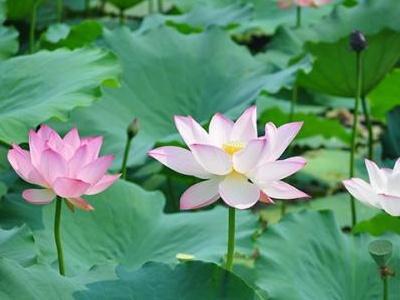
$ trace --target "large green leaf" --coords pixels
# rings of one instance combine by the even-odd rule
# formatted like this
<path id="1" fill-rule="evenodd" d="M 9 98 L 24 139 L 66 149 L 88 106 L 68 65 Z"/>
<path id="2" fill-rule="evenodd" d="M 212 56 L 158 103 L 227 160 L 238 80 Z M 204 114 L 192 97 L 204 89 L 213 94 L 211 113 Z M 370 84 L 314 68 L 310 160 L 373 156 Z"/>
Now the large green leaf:
<path id="1" fill-rule="evenodd" d="M 399 121 L 400 115 L 400 106 L 398 106 L 387 114 L 387 129 L 383 137 L 383 157 L 391 159 L 396 159 L 400 157 L 400 146 L 399 142 L 400 138 L 400 125 Z"/>
<path id="2" fill-rule="evenodd" d="M 212 25 L 224 26 L 231 25 L 235 33 L 242 33 L 250 31 L 262 32 L 269 35 L 274 33 L 278 27 L 284 25 L 295 26 L 296 22 L 296 9 L 294 6 L 287 9 L 280 9 L 276 0 L 216 0 L 174 0 L 173 2 L 182 10 L 186 12 L 183 16 L 175 17 L 171 17 L 167 16 L 166 19 L 199 27 L 206 27 Z M 321 19 L 332 11 L 334 0 L 333 3 L 317 9 L 311 8 L 304 8 L 302 13 L 303 17 L 303 25 L 307 26 L 314 23 L 318 23 Z"/>
<path id="3" fill-rule="evenodd" d="M 14 260 L 20 264 L 26 266 L 35 263 L 39 253 L 37 248 L 35 242 L 32 232 L 26 225 L 21 226 L 13 228 L 9 230 L 5 230 L 0 228 L 0 257 L 9 259 Z"/>
<path id="4" fill-rule="evenodd" d="M 60 50 L 52 52 L 45 51 L 34 54 L 10 59 L 0 64 L 0 140 L 8 143 L 15 142 L 19 143 L 27 140 L 28 129 L 34 127 L 51 118 L 66 119 L 66 113 L 79 106 L 89 106 L 99 95 L 99 88 L 103 83 L 109 85 L 116 85 L 116 79 L 120 71 L 116 58 L 108 52 L 97 49 L 80 49 L 74 51 Z"/>
<path id="5" fill-rule="evenodd" d="M 194 35 L 183 35 L 170 28 L 161 27 L 142 35 L 131 33 L 127 28 L 105 33 L 105 43 L 119 56 L 124 71 L 121 89 L 107 90 L 102 100 L 89 109 L 83 109 L 73 114 L 73 119 L 85 133 L 105 135 L 106 139 L 105 150 L 121 158 L 126 138 L 126 128 L 134 117 L 139 117 L 141 124 L 141 130 L 133 143 L 129 163 L 144 161 L 145 153 L 158 141 L 176 133 L 172 117 L 177 114 L 190 115 L 200 121 L 206 121 L 216 112 L 224 113 L 240 109 L 254 100 L 260 90 L 265 89 L 273 93 L 285 86 L 290 86 L 293 82 L 295 73 L 301 68 L 308 68 L 309 64 L 308 60 L 277 73 L 269 73 L 265 65 L 252 57 L 246 49 L 233 43 L 226 33 L 217 29 L 212 29 L 203 33 Z"/>
<path id="6" fill-rule="evenodd" d="M 240 278 L 211 263 L 205 263 L 197 261 L 180 264 L 173 268 L 167 265 L 156 263 L 147 263 L 141 269 L 131 272 L 122 269 L 117 269 L 118 276 L 118 280 L 105 282 L 98 282 L 88 285 L 89 290 L 75 294 L 77 298 L 85 296 L 91 299 L 161 299 L 165 300 L 188 299 L 197 299 L 242 300 L 267 299 L 258 292 L 252 289 Z"/>
<path id="7" fill-rule="evenodd" d="M 123 267 L 115 268 L 111 265 L 96 267 L 84 274 L 73 277 L 62 277 L 48 266 L 40 264 L 24 268 L 12 261 L 1 257 L 0 262 L 0 297 L 5 300 L 12 299 L 119 299 L 161 299 L 165 300 L 188 299 L 199 299 L 242 300 L 265 299 L 259 293 L 248 286 L 243 280 L 212 263 L 190 262 L 173 267 L 165 264 L 151 262 L 136 270 L 130 271 Z"/>
<path id="8" fill-rule="evenodd" d="M 2 60 L 14 54 L 18 51 L 18 32 L 13 28 L 6 27 L 2 26 L 3 22 L 5 21 L 6 15 L 6 4 L 5 0 L 0 0 L 0 60 Z"/>
<path id="9" fill-rule="evenodd" d="M 318 117 L 318 111 L 319 107 L 304 107 L 301 105 L 296 105 L 296 112 L 293 117 L 293 121 L 303 121 L 304 123 L 302 129 L 297 137 L 295 142 L 301 144 L 307 144 L 307 140 L 317 137 L 320 137 L 324 140 L 332 140 L 338 144 L 349 145 L 350 143 L 350 134 L 338 120 L 328 119 L 322 115 Z M 259 123 L 263 124 L 270 121 L 278 125 L 282 125 L 289 121 L 290 102 L 277 100 L 276 98 L 269 96 L 263 96 L 259 98 L 257 103 L 264 106 L 259 119 Z M 319 147 L 318 143 L 316 146 Z"/>
<path id="10" fill-rule="evenodd" d="M 177 253 L 186 253 L 206 261 L 220 262 L 226 251 L 228 210 L 220 207 L 209 211 L 193 213 L 184 213 L 173 215 L 167 215 L 162 212 L 164 205 L 164 198 L 160 192 L 147 192 L 135 185 L 121 181 L 100 195 L 90 197 L 91 202 L 96 209 L 92 212 L 77 211 L 72 214 L 65 206 L 62 215 L 62 231 L 67 269 L 67 274 L 73 274 L 87 270 L 95 264 L 109 263 L 122 264 L 132 267 L 139 267 L 147 261 L 154 261 L 170 263 L 177 262 L 176 257 Z M 12 227 L 26 222 L 32 229 L 35 237 L 43 256 L 43 260 L 54 264 L 56 257 L 53 235 L 54 204 L 43 206 L 32 206 L 21 199 L 20 194 L 7 196 L 0 209 L 0 224 L 4 227 Z M 248 212 L 243 212 L 238 215 L 237 234 L 238 251 L 246 254 L 251 251 L 250 238 L 257 225 L 256 217 Z"/>
<path id="11" fill-rule="evenodd" d="M 17 52 L 18 50 L 18 32 L 13 28 L 5 27 L 0 25 L 0 61 L 11 56 Z"/>
<path id="12" fill-rule="evenodd" d="M 395 107 L 395 106 L 400 105 L 400 69 L 394 69 L 368 96 L 371 106 L 371 112 L 374 117 L 385 121 L 387 113 Z"/>
<path id="13" fill-rule="evenodd" d="M 260 256 L 256 261 L 252 272 L 254 279 L 254 284 L 268 292 L 271 299 L 294 300 L 317 300 L 321 299 L 354 300 L 371 300 L 382 299 L 383 288 L 378 267 L 368 253 L 369 242 L 375 239 L 367 235 L 352 236 L 342 233 L 330 212 L 304 212 L 287 215 L 280 223 L 272 226 L 257 240 Z M 400 266 L 400 239 L 398 235 L 387 235 L 382 238 L 389 239 L 394 245 L 393 256 L 389 263 L 391 269 L 398 271 Z M 389 279 L 389 299 L 396 299 L 400 292 L 400 280 L 397 276 Z"/>
<path id="14" fill-rule="evenodd" d="M 337 96 L 350 97 L 354 96 L 356 92 L 356 54 L 349 49 L 348 36 L 334 43 L 309 43 L 305 48 L 316 58 L 312 70 L 309 74 L 300 74 L 299 79 L 299 83 L 303 86 L 319 92 L 326 93 Z M 400 56 L 400 32 L 396 32 L 391 30 L 384 30 L 377 34 L 367 36 L 368 44 L 368 48 L 362 53 L 363 69 L 363 85 L 362 94 L 367 95 L 372 89 L 376 87 L 379 83 L 397 62 Z"/>
<path id="15" fill-rule="evenodd" d="M 65 47 L 70 49 L 74 49 L 90 45 L 94 43 L 102 34 L 102 25 L 95 21 L 90 20 L 86 20 L 76 25 L 72 26 L 63 23 L 59 23 L 51 25 L 47 30 L 41 37 L 41 47 L 48 49 L 53 49 Z"/>
<path id="16" fill-rule="evenodd" d="M 387 232 L 394 232 L 400 235 L 400 218 L 389 215 L 385 213 L 380 213 L 372 218 L 359 223 L 353 228 L 353 232 L 356 233 L 367 232 L 373 235 L 378 236 L 383 234 Z"/>
<path id="17" fill-rule="evenodd" d="M 322 197 L 305 201 L 300 201 L 293 203 L 287 202 L 286 211 L 289 212 L 297 212 L 305 210 L 314 210 L 318 211 L 325 210 L 331 210 L 333 213 L 337 222 L 341 227 L 345 228 L 349 226 L 351 222 L 351 218 L 350 195 L 347 193 L 340 193 L 332 196 Z M 362 222 L 368 220 L 379 212 L 379 210 L 365 205 L 358 201 L 356 201 L 357 221 Z M 261 211 L 262 217 L 269 222 L 274 223 L 278 222 L 282 218 L 280 205 L 275 205 Z"/>
<path id="18" fill-rule="evenodd" d="M 394 16 L 400 14 L 400 8 L 396 0 L 388 0 L 376 1 L 364 0 L 352 8 L 339 6 L 321 22 L 313 26 L 296 29 L 286 27 L 280 28 L 268 46 L 268 50 L 264 55 L 267 62 L 282 68 L 302 53 L 313 53 L 316 58 L 316 71 L 308 77 L 303 76 L 302 79 L 308 87 L 334 95 L 354 96 L 355 54 L 349 50 L 348 39 L 351 32 L 356 29 L 361 30 L 369 37 L 369 47 L 366 61 L 364 92 L 370 91 L 383 77 L 390 69 L 398 56 L 399 41 L 396 35 L 400 30 L 400 26 Z"/>
<path id="19" fill-rule="evenodd" d="M 342 181 L 349 178 L 349 169 L 350 155 L 349 151 L 338 150 L 334 149 L 319 149 L 306 152 L 303 156 L 307 159 L 308 163 L 302 172 L 303 177 L 311 177 L 310 180 L 318 181 L 324 184 L 324 186 L 329 187 L 333 189 L 339 185 L 341 186 Z M 355 170 L 357 177 L 364 177 L 366 172 L 363 160 L 356 157 Z"/>
<path id="20" fill-rule="evenodd" d="M 296 7 L 294 6 L 288 9 L 280 9 L 277 4 L 277 0 L 251 0 L 254 6 L 254 14 L 251 21 L 242 25 L 240 28 L 241 31 L 248 30 L 260 30 L 267 34 L 272 34 L 276 31 L 278 27 L 286 25 L 288 26 L 295 27 L 296 23 Z M 327 16 L 332 10 L 337 0 L 333 0 L 330 4 L 317 8 L 302 8 L 302 26 L 307 27 L 313 24 L 320 24 L 322 21 L 324 16 Z"/>

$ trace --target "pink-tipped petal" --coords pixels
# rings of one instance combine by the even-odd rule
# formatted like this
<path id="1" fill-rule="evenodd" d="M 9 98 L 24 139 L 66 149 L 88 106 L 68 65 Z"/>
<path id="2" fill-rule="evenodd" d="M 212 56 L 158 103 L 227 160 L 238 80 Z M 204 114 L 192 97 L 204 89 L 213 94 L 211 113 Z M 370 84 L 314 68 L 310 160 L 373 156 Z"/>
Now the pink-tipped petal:
<path id="1" fill-rule="evenodd" d="M 77 148 L 65 142 L 64 141 L 58 134 L 59 133 L 53 132 L 55 133 L 51 133 L 49 139 L 46 144 L 49 148 L 60 154 L 66 161 L 70 160 L 71 158 L 74 154 Z"/>
<path id="2" fill-rule="evenodd" d="M 263 163 L 276 160 L 273 156 L 276 145 L 277 134 L 278 130 L 274 123 L 270 122 L 268 122 L 265 126 L 265 134 L 264 138 L 266 139 L 266 144 L 264 148 L 264 152 L 260 161 L 259 164 L 263 164 Z"/>
<path id="3" fill-rule="evenodd" d="M 363 180 L 358 178 L 351 178 L 353 179 L 343 181 L 344 186 L 353 197 L 367 205 L 372 207 L 381 208 L 380 199 L 380 198 L 373 189 L 370 184 L 369 184 Z"/>
<path id="4" fill-rule="evenodd" d="M 377 193 L 381 193 L 385 191 L 387 187 L 388 183 L 387 176 L 386 176 L 384 171 L 380 170 L 378 166 L 372 161 L 366 159 L 365 162 L 366 167 L 369 175 L 370 183 L 372 187 Z"/>
<path id="5" fill-rule="evenodd" d="M 13 168 L 20 177 L 27 182 L 38 185 L 45 186 L 46 182 L 31 163 L 30 153 L 17 145 L 12 145 L 13 149 L 9 150 L 7 156 L 10 163 Z"/>
<path id="6" fill-rule="evenodd" d="M 68 176 L 68 169 L 67 164 L 64 158 L 60 154 L 56 152 L 51 149 L 46 149 L 48 150 L 43 151 L 41 155 L 41 162 L 38 168 L 39 173 L 43 176 L 44 180 L 50 185 L 54 182 L 56 178 L 60 177 L 64 177 Z"/>
<path id="7" fill-rule="evenodd" d="M 109 187 L 116 181 L 118 180 L 121 175 L 122 174 L 109 175 L 111 174 L 106 174 L 94 185 L 88 188 L 85 193 L 87 195 L 92 195 L 97 194 L 105 190 Z"/>
<path id="8" fill-rule="evenodd" d="M 271 182 L 262 187 L 262 191 L 270 197 L 272 198 L 279 199 L 294 199 L 305 198 L 309 198 L 311 197 L 307 194 L 288 184 L 282 181 L 274 181 L 276 182 Z"/>
<path id="9" fill-rule="evenodd" d="M 210 137 L 213 142 L 214 145 L 220 147 L 225 143 L 229 142 L 234 122 L 227 118 L 223 115 L 219 113 L 216 113 L 211 120 L 209 127 L 209 133 Z"/>
<path id="10" fill-rule="evenodd" d="M 51 135 L 56 134 L 54 135 L 59 135 L 53 129 L 48 126 L 44 124 L 42 124 L 37 132 L 38 136 L 43 140 L 49 140 Z"/>
<path id="11" fill-rule="evenodd" d="M 195 159 L 192 153 L 186 149 L 178 147 L 170 146 L 166 146 L 151 150 L 148 155 L 157 160 L 169 168 L 177 172 L 185 175 L 194 176 L 202 179 L 206 179 L 210 178 L 211 174 L 204 169 Z"/>
<path id="12" fill-rule="evenodd" d="M 180 202 L 180 209 L 183 210 L 196 209 L 211 204 L 216 201 L 219 197 L 219 193 L 218 189 L 220 180 L 215 178 L 213 179 L 207 180 L 193 185 L 186 190 L 181 197 Z"/>
<path id="13" fill-rule="evenodd" d="M 106 173 L 108 169 L 111 165 L 114 159 L 114 155 L 106 155 L 108 156 L 103 156 L 91 162 L 85 166 L 79 171 L 77 175 L 77 179 L 79 179 L 85 182 L 92 184 L 96 184 Z"/>
<path id="14" fill-rule="evenodd" d="M 33 204 L 40 205 L 47 204 L 51 202 L 56 196 L 54 192 L 52 190 L 46 189 L 28 189 L 23 191 L 22 195 L 25 200 Z"/>
<path id="15" fill-rule="evenodd" d="M 76 177 L 82 168 L 92 161 L 89 157 L 90 156 L 87 145 L 81 145 L 76 151 L 72 158 L 68 161 L 69 177 Z"/>
<path id="16" fill-rule="evenodd" d="M 101 136 L 94 136 L 96 137 L 91 137 L 82 139 L 81 144 L 82 145 L 87 145 L 88 155 L 88 160 L 90 161 L 95 159 L 98 158 L 103 141 L 103 137 Z"/>
<path id="17" fill-rule="evenodd" d="M 81 144 L 81 142 L 77 128 L 73 128 L 64 136 L 63 140 L 65 144 L 67 144 L 74 149 L 78 149 L 78 148 Z"/>
<path id="18" fill-rule="evenodd" d="M 265 204 L 273 204 L 274 202 L 270 197 L 263 192 L 261 190 L 260 194 L 260 198 L 259 201 Z"/>
<path id="19" fill-rule="evenodd" d="M 79 197 L 84 194 L 86 190 L 90 187 L 90 184 L 86 182 L 76 179 L 68 178 L 64 177 L 60 177 L 55 180 L 53 184 L 53 189 L 56 194 L 64 198 L 75 198 Z"/>
<path id="20" fill-rule="evenodd" d="M 31 130 L 30 129 L 29 136 L 29 145 L 31 161 L 33 166 L 37 167 L 40 165 L 41 161 L 41 156 L 42 152 L 48 148 L 46 145 L 46 140 L 43 140 L 35 131 Z"/>
<path id="21" fill-rule="evenodd" d="M 230 175 L 225 177 L 219 186 L 219 193 L 221 197 L 228 206 L 234 207 L 238 209 L 246 209 L 252 207 L 260 198 L 260 189 L 254 184 L 249 182 L 246 177 L 236 173 Z"/>
<path id="22" fill-rule="evenodd" d="M 208 134 L 202 126 L 196 122 L 192 117 L 176 116 L 174 118 L 176 127 L 180 134 L 182 138 L 188 146 L 195 143 L 207 144 L 211 144 L 211 140 Z"/>
<path id="23" fill-rule="evenodd" d="M 221 149 L 214 146 L 201 144 L 192 144 L 191 147 L 192 152 L 197 162 L 207 171 L 212 174 L 217 175 L 226 175 L 232 171 L 232 162 L 230 156 Z"/>
<path id="24" fill-rule="evenodd" d="M 291 175 L 295 173 L 301 169 L 306 165 L 306 160 L 301 157 L 293 157 L 288 159 L 269 162 L 260 165 L 255 168 L 249 175 L 254 181 L 262 185 L 267 182 L 271 182 L 280 180 Z"/>
<path id="25" fill-rule="evenodd" d="M 304 122 L 293 122 L 283 125 L 278 128 L 272 123 L 267 123 L 265 127 L 265 137 L 267 142 L 261 163 L 269 161 L 273 161 L 278 159 L 284 152 L 296 136 L 300 130 Z"/>
<path id="26" fill-rule="evenodd" d="M 94 210 L 94 208 L 87 202 L 82 198 L 67 198 L 66 200 L 74 206 L 78 208 L 83 210 L 88 211 Z"/>
<path id="27" fill-rule="evenodd" d="M 252 106 L 246 110 L 239 118 L 235 123 L 232 129 L 231 136 L 230 140 L 237 142 L 247 142 L 251 140 L 256 139 L 258 135 L 257 132 L 257 127 L 256 123 L 257 119 L 257 113 L 256 106 Z"/>
<path id="28" fill-rule="evenodd" d="M 383 209 L 389 214 L 393 216 L 400 216 L 400 197 L 393 196 L 389 195 L 383 195 L 380 195 L 381 200 L 380 202 Z"/>
<path id="29" fill-rule="evenodd" d="M 234 153 L 233 157 L 233 161 L 234 169 L 238 172 L 244 174 L 253 169 L 259 161 L 264 149 L 265 143 L 265 139 L 256 139 L 251 141 L 250 141 L 244 149 L 238 152 Z"/>
<path id="30" fill-rule="evenodd" d="M 294 122 L 283 125 L 277 129 L 276 143 L 273 155 L 273 159 L 278 159 L 284 152 L 289 145 L 294 139 L 299 132 L 303 125 L 303 122 Z"/>

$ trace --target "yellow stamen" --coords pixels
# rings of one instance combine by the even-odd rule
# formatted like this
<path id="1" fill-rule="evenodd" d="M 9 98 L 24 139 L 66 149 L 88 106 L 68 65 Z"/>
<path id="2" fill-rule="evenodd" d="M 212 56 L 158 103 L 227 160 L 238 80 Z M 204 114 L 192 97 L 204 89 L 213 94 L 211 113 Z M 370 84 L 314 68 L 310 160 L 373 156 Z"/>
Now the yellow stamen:
<path id="1" fill-rule="evenodd" d="M 245 147 L 245 144 L 241 142 L 229 142 L 222 145 L 222 149 L 227 153 L 231 155 L 232 155 L 237 152 L 241 150 Z"/>

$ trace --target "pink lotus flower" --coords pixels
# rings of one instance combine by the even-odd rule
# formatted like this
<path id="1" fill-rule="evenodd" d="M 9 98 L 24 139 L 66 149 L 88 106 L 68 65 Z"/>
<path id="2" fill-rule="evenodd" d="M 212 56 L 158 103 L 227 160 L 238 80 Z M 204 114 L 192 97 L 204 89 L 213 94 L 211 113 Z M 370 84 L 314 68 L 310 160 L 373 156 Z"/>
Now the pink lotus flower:
<path id="1" fill-rule="evenodd" d="M 290 7 L 293 5 L 304 7 L 318 7 L 327 4 L 331 2 L 331 0 L 278 0 L 278 5 L 280 8 L 285 9 Z"/>
<path id="2" fill-rule="evenodd" d="M 83 195 L 93 195 L 101 192 L 114 183 L 120 175 L 113 175 L 105 174 L 114 159 L 111 155 L 99 157 L 99 154 L 102 143 L 102 137 L 98 137 L 80 138 L 77 129 L 73 129 L 62 139 L 54 130 L 43 124 L 37 132 L 31 130 L 29 134 L 29 145 L 30 151 L 25 150 L 14 143 L 8 153 L 8 159 L 11 165 L 18 175 L 27 182 L 41 186 L 44 189 L 28 189 L 24 191 L 22 195 L 24 199 L 33 204 L 45 204 L 49 203 L 57 196 L 64 198 L 72 205 L 85 210 L 91 210 L 94 208 L 80 197 Z"/>
<path id="3" fill-rule="evenodd" d="M 370 184 L 359 178 L 354 178 L 343 181 L 343 183 L 347 190 L 357 199 L 366 205 L 385 210 L 389 214 L 395 216 L 400 216 L 400 159 L 398 159 L 393 170 L 392 169 L 384 168 L 380 169 L 373 161 L 365 160 L 370 182 Z"/>
<path id="4" fill-rule="evenodd" d="M 254 106 L 246 110 L 235 123 L 218 113 L 214 115 L 210 123 L 208 134 L 192 117 L 176 116 L 175 123 L 179 132 L 189 149 L 170 146 L 161 147 L 150 151 L 149 155 L 173 170 L 183 174 L 197 177 L 205 180 L 190 187 L 181 197 L 180 206 L 182 210 L 199 208 L 210 204 L 216 201 L 221 197 L 229 206 L 241 209 L 245 209 L 252 206 L 259 200 L 270 203 L 272 198 L 283 199 L 292 199 L 306 197 L 309 195 L 280 180 L 302 169 L 306 163 L 305 159 L 298 157 L 294 157 L 282 160 L 277 160 L 300 130 L 302 123 L 298 122 L 286 124 L 278 128 L 272 123 L 265 124 L 265 136 L 259 138 L 257 134 L 256 117 L 256 107 Z"/>

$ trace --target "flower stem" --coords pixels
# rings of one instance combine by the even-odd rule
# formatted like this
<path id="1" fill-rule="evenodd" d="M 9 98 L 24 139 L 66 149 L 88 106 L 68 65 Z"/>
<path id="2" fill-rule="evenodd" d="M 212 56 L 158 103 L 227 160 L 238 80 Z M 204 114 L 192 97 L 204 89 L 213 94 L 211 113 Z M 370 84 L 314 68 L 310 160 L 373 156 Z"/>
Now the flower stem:
<path id="1" fill-rule="evenodd" d="M 302 20 L 301 16 L 302 18 L 302 10 L 301 6 L 297 6 L 296 9 L 296 28 L 300 28 L 301 26 Z"/>
<path id="2" fill-rule="evenodd" d="M 368 102 L 365 96 L 362 96 L 361 98 L 362 102 L 363 114 L 364 114 L 368 130 L 368 159 L 373 160 L 373 136 L 372 123 Z"/>
<path id="3" fill-rule="evenodd" d="M 62 206 L 62 198 L 57 196 L 56 203 L 55 217 L 54 226 L 54 235 L 57 251 L 59 269 L 59 273 L 64 276 L 65 275 L 64 260 L 63 254 L 62 243 L 60 233 L 61 210 Z"/>
<path id="4" fill-rule="evenodd" d="M 296 108 L 296 106 L 298 98 L 298 86 L 296 83 L 293 87 L 292 92 L 292 96 L 290 106 L 289 118 L 289 122 L 293 122 L 294 120 L 294 116 Z M 286 201 L 282 201 L 281 210 L 281 217 L 285 215 L 287 206 Z"/>
<path id="5" fill-rule="evenodd" d="M 127 134 L 127 139 L 124 152 L 123 160 L 121 168 L 122 178 L 125 179 L 126 179 L 127 171 L 127 164 L 130 150 L 131 146 L 132 138 L 128 135 Z"/>
<path id="6" fill-rule="evenodd" d="M 148 13 L 151 14 L 153 13 L 153 0 L 148 0 Z"/>
<path id="7" fill-rule="evenodd" d="M 162 14 L 163 12 L 163 0 L 158 0 L 157 4 L 158 2 L 158 12 Z"/>
<path id="8" fill-rule="evenodd" d="M 90 8 L 90 0 L 85 0 L 85 15 L 86 17 L 89 16 Z M 102 4 L 103 5 L 105 4 L 105 0 Z M 104 6 L 103 7 L 104 9 Z"/>
<path id="9" fill-rule="evenodd" d="M 58 22 L 62 22 L 63 12 L 63 0 L 57 0 L 57 20 Z"/>
<path id="10" fill-rule="evenodd" d="M 37 16 L 37 9 L 39 5 L 40 0 L 36 0 L 38 1 L 35 1 L 33 6 L 32 8 L 30 24 L 29 35 L 29 52 L 32 53 L 35 51 L 35 35 Z"/>
<path id="11" fill-rule="evenodd" d="M 234 253 L 235 241 L 235 208 L 231 207 L 229 207 L 229 213 L 228 234 L 228 240 L 227 255 L 226 268 L 228 271 L 232 271 Z"/>
<path id="12" fill-rule="evenodd" d="M 388 300 L 389 296 L 388 298 L 388 278 L 389 277 L 385 276 L 383 278 L 382 276 L 383 286 L 383 300 Z"/>
<path id="13" fill-rule="evenodd" d="M 124 14 L 124 10 L 122 9 L 120 9 L 119 12 L 119 24 L 122 25 L 123 25 L 125 21 L 124 18 L 125 18 Z"/>
<path id="14" fill-rule="evenodd" d="M 362 86 L 362 57 L 360 52 L 356 52 L 356 93 L 355 98 L 354 117 L 352 129 L 351 149 L 350 158 L 350 178 L 353 178 L 355 174 L 355 161 L 356 147 L 357 135 L 358 115 L 360 103 L 361 94 Z M 352 226 L 356 225 L 357 220 L 355 202 L 354 197 L 351 196 L 350 199 L 352 219 Z"/>
<path id="15" fill-rule="evenodd" d="M 298 96 L 298 87 L 296 83 L 293 87 L 292 94 L 292 96 L 290 106 L 289 122 L 293 122 L 294 118 L 295 110 L 297 102 Z"/>

